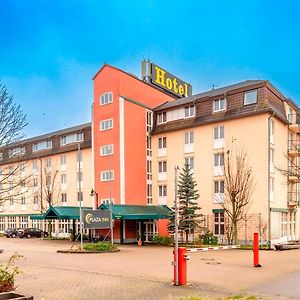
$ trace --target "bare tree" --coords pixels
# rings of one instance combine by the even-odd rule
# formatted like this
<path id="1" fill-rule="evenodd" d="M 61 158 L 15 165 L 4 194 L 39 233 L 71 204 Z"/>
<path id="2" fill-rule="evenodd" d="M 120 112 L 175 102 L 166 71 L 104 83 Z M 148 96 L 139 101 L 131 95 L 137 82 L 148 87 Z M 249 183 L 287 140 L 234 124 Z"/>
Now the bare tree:
<path id="1" fill-rule="evenodd" d="M 29 187 L 29 176 L 25 176 L 24 168 L 27 162 L 20 162 L 21 157 L 25 148 L 19 146 L 17 142 L 25 136 L 23 130 L 26 125 L 26 116 L 22 111 L 19 105 L 14 102 L 13 96 L 9 94 L 6 87 L 0 82 L 0 154 L 2 162 L 2 166 L 0 166 L 0 205 L 3 205 L 7 200 L 19 201 L 21 196 L 27 192 Z"/>
<path id="2" fill-rule="evenodd" d="M 238 223 L 243 217 L 250 203 L 254 187 L 254 180 L 251 167 L 249 165 L 247 155 L 244 150 L 228 150 L 224 155 L 224 162 L 223 166 L 224 174 L 224 188 L 225 196 L 222 202 L 220 202 L 228 219 L 227 224 L 227 233 L 229 239 L 230 237 L 229 243 L 238 243 Z"/>

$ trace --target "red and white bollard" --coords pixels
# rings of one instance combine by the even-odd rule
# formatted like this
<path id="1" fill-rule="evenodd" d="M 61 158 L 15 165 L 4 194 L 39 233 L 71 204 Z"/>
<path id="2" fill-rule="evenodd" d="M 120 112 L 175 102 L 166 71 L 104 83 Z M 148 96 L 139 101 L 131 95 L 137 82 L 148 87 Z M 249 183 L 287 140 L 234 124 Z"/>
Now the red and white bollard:
<path id="1" fill-rule="evenodd" d="M 253 240 L 253 263 L 254 267 L 262 267 L 259 263 L 259 235 L 258 233 L 254 233 Z"/>
<path id="2" fill-rule="evenodd" d="M 187 248 L 183 247 L 179 247 L 178 250 L 178 285 L 186 285 L 187 283 L 187 260 L 189 260 L 189 256 L 187 254 Z M 176 285 L 176 268 L 175 264 L 176 260 L 176 255 L 174 250 L 174 285 Z"/>

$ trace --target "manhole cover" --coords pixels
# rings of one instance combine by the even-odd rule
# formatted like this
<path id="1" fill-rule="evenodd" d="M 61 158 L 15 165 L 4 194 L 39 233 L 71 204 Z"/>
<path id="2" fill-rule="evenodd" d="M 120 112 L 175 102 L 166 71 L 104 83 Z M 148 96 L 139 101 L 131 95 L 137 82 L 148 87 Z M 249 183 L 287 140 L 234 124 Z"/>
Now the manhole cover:
<path id="1" fill-rule="evenodd" d="M 214 259 L 212 258 L 201 258 L 201 260 L 208 261 L 214 261 Z"/>
<path id="2" fill-rule="evenodd" d="M 208 262 L 205 264 L 215 265 L 222 264 L 219 262 Z"/>

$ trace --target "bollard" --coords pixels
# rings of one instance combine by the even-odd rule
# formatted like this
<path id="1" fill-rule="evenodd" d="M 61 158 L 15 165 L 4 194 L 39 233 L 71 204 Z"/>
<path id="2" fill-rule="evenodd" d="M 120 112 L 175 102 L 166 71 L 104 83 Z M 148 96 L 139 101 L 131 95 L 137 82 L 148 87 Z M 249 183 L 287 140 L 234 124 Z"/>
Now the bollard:
<path id="1" fill-rule="evenodd" d="M 186 285 L 187 283 L 187 261 L 189 258 L 187 255 L 187 249 L 183 247 L 179 247 L 178 250 L 178 285 Z M 176 285 L 176 268 L 174 263 L 174 285 Z M 174 262 L 176 261 L 175 252 L 174 250 Z"/>
<path id="2" fill-rule="evenodd" d="M 253 263 L 254 267 L 261 267 L 261 265 L 259 263 L 259 235 L 258 233 L 254 233 L 253 238 Z"/>

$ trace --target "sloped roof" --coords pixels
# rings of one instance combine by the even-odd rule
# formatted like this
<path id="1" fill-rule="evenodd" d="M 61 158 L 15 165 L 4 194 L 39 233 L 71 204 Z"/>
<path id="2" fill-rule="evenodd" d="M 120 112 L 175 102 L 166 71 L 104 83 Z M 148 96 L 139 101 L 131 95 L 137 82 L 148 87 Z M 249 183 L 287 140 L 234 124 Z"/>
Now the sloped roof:
<path id="1" fill-rule="evenodd" d="M 164 219 L 168 218 L 168 215 L 171 210 L 168 206 L 164 205 L 156 205 L 158 206 L 152 205 L 117 205 L 113 204 L 112 209 L 113 219 L 137 220 L 146 219 Z M 110 206 L 107 204 L 101 204 L 99 208 L 104 210 L 108 210 Z"/>

